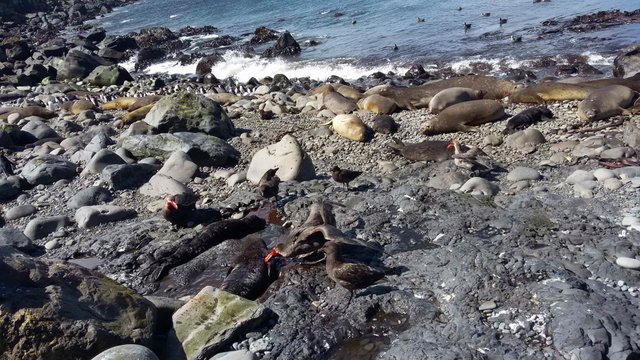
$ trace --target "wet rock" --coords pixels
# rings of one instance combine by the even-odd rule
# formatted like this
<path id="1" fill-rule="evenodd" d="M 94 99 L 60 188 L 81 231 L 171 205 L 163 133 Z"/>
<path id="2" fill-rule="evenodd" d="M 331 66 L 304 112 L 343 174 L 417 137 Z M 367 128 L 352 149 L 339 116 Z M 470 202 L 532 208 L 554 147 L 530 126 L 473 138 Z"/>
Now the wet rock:
<path id="1" fill-rule="evenodd" d="M 19 205 L 7 210 L 4 216 L 6 220 L 13 220 L 28 216 L 35 213 L 38 210 L 34 206 L 29 204 Z"/>
<path id="2" fill-rule="evenodd" d="M 263 52 L 262 56 L 269 58 L 280 56 L 291 56 L 299 54 L 301 52 L 301 48 L 295 39 L 291 35 L 287 30 L 278 39 L 276 43 L 273 47 L 269 48 Z"/>
<path id="3" fill-rule="evenodd" d="M 167 159 L 163 166 L 157 173 L 168 176 L 184 184 L 188 183 L 197 171 L 198 167 L 184 151 L 176 151 Z"/>
<path id="4" fill-rule="evenodd" d="M 525 180 L 539 180 L 541 177 L 540 173 L 536 170 L 528 167 L 516 167 L 507 174 L 507 180 L 514 182 Z"/>
<path id="5" fill-rule="evenodd" d="M 82 173 L 83 174 L 100 174 L 104 169 L 106 167 L 110 165 L 117 165 L 126 163 L 122 158 L 111 150 L 104 149 L 97 152 L 91 159 L 86 166 Z"/>
<path id="6" fill-rule="evenodd" d="M 631 77 L 639 73 L 640 73 L 640 45 L 632 45 L 623 49 L 619 55 L 614 59 L 613 70 L 613 75 L 620 78 L 627 77 Z"/>
<path id="7" fill-rule="evenodd" d="M 78 209 L 75 214 L 75 220 L 79 228 L 88 228 L 97 226 L 105 223 L 118 221 L 135 217 L 137 214 L 135 210 L 113 205 L 95 205 L 91 206 L 84 206 Z"/>
<path id="8" fill-rule="evenodd" d="M 116 345 L 129 343 L 150 344 L 155 323 L 155 310 L 152 304 L 139 295 L 102 275 L 76 265 L 54 260 L 40 260 L 26 256 L 8 247 L 0 247 L 0 259 L 5 273 L 12 275 L 4 278 L 0 290 L 0 330 L 4 336 L 0 350 L 8 359 L 31 358 L 55 358 L 61 354 L 82 354 L 82 358 L 88 358 Z"/>
<path id="9" fill-rule="evenodd" d="M 84 206 L 98 205 L 98 204 L 107 202 L 111 201 L 112 197 L 111 193 L 106 189 L 102 187 L 98 186 L 91 186 L 78 192 L 69 199 L 67 203 L 67 206 L 72 209 L 77 209 Z"/>
<path id="10" fill-rule="evenodd" d="M 89 75 L 96 67 L 103 65 L 110 65 L 106 60 L 95 55 L 88 54 L 78 50 L 71 50 L 61 63 L 56 66 L 57 72 L 57 80 L 64 80 L 83 79 Z"/>
<path id="11" fill-rule="evenodd" d="M 256 302 L 207 286 L 201 290 L 198 294 L 173 315 L 174 330 L 177 338 L 181 343 L 187 359 L 205 359 L 210 357 L 232 343 L 235 337 L 250 331 L 260 325 L 265 319 L 268 314 L 266 308 Z"/>
<path id="12" fill-rule="evenodd" d="M 90 360 L 158 360 L 158 358 L 153 351 L 146 347 L 140 345 L 130 344 L 122 345 L 116 346 L 104 351 L 97 355 Z"/>
<path id="13" fill-rule="evenodd" d="M 35 249 L 32 243 L 31 239 L 24 235 L 24 233 L 17 229 L 12 228 L 8 228 L 2 227 L 0 230 L 0 247 L 9 246 L 14 248 L 23 252 L 30 252 Z"/>
<path id="14" fill-rule="evenodd" d="M 85 79 L 85 81 L 92 85 L 96 86 L 100 86 L 123 85 L 125 81 L 133 81 L 133 79 L 127 70 L 117 65 L 111 65 L 107 66 L 99 66 L 94 69 Z"/>
<path id="15" fill-rule="evenodd" d="M 32 185 L 37 185 L 41 184 L 48 185 L 62 179 L 70 179 L 76 176 L 77 172 L 77 167 L 74 163 L 67 161 L 60 157 L 51 155 L 42 155 L 29 161 L 23 168 L 21 172 L 22 176 Z"/>
<path id="16" fill-rule="evenodd" d="M 42 217 L 36 218 L 30 221 L 26 226 L 24 232 L 25 235 L 32 240 L 35 240 L 43 238 L 54 232 L 63 228 L 70 225 L 71 223 L 70 219 L 66 216 L 58 215 L 60 216 Z"/>
<path id="17" fill-rule="evenodd" d="M 183 131 L 198 132 L 203 132 L 210 135 L 225 139 L 231 137 L 234 133 L 235 128 L 225 111 L 219 104 L 208 98 L 198 94 L 182 92 L 170 96 L 166 96 L 156 103 L 143 120 L 150 125 L 156 128 L 161 132 L 179 132 Z"/>
<path id="18" fill-rule="evenodd" d="M 115 190 L 134 188 L 138 187 L 143 184 L 156 173 L 157 167 L 151 164 L 139 163 L 134 164 L 107 165 L 101 173 L 102 179 L 108 182 Z"/>
<path id="19" fill-rule="evenodd" d="M 93 137 L 85 147 L 85 150 L 95 152 L 105 149 L 108 145 L 112 145 L 115 143 L 108 135 L 103 132 L 100 132 Z"/>
<path id="20" fill-rule="evenodd" d="M 232 166 L 236 164 L 240 157 L 239 152 L 229 144 L 219 138 L 200 133 L 175 133 L 171 134 L 145 135 L 137 135 L 121 138 L 120 145 L 138 158 L 151 157 L 166 159 L 174 152 L 179 150 L 185 152 L 194 162 L 200 166 Z"/>
<path id="21" fill-rule="evenodd" d="M 250 39 L 250 43 L 255 44 L 259 44 L 269 42 L 278 39 L 278 32 L 274 30 L 269 29 L 263 26 L 264 27 L 258 27 L 254 32 L 254 36 Z"/>
<path id="22" fill-rule="evenodd" d="M 303 181 L 315 178 L 315 169 L 312 160 L 301 147 L 296 138 L 290 135 L 285 135 L 280 142 L 268 146 L 260 150 L 253 156 L 247 172 L 247 179 L 253 183 L 257 184 L 266 171 L 270 169 L 278 168 L 277 175 L 282 181 L 292 181 L 290 180 Z"/>

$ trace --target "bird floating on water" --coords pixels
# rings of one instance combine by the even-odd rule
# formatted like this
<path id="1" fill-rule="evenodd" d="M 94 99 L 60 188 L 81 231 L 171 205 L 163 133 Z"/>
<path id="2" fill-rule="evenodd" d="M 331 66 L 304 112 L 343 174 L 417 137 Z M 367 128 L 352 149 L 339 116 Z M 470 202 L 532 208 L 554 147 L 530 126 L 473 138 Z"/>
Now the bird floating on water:
<path id="1" fill-rule="evenodd" d="M 421 17 L 417 17 L 417 22 L 425 22 L 425 18 Z"/>
<path id="2" fill-rule="evenodd" d="M 511 41 L 514 43 L 517 43 L 522 41 L 522 36 L 516 36 L 512 35 L 511 37 Z"/>
<path id="3" fill-rule="evenodd" d="M 466 30 L 470 29 L 471 25 L 470 23 L 464 22 L 464 29 Z"/>
<path id="4" fill-rule="evenodd" d="M 504 18 L 504 19 L 500 17 L 499 19 L 499 23 L 500 25 L 505 24 L 506 24 L 508 19 L 506 18 Z"/>

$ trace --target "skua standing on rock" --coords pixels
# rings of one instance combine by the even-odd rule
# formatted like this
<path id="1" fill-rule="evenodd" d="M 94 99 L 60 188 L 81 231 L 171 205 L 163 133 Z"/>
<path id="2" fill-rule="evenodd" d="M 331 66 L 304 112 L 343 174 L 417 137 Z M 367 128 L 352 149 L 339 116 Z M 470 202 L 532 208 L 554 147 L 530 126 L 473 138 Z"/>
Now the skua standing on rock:
<path id="1" fill-rule="evenodd" d="M 258 192 L 263 198 L 268 199 L 273 197 L 277 198 L 280 179 L 276 174 L 279 168 L 267 170 L 260 180 L 258 184 Z"/>
<path id="2" fill-rule="evenodd" d="M 334 166 L 331 170 L 333 180 L 337 182 L 345 184 L 345 189 L 349 191 L 349 183 L 362 174 L 362 171 L 355 171 L 344 169 L 340 169 L 338 166 Z"/>

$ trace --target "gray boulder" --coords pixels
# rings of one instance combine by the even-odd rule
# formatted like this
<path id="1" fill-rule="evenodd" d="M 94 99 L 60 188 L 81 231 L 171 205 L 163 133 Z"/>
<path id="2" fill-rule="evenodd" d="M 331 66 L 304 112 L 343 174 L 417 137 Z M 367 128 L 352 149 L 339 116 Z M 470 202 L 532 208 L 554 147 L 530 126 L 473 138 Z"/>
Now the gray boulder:
<path id="1" fill-rule="evenodd" d="M 98 174 L 102 172 L 104 168 L 110 165 L 117 165 L 126 163 L 120 156 L 110 150 L 104 149 L 99 151 L 91 158 L 83 172 L 83 175 L 88 173 L 91 174 Z"/>
<path id="2" fill-rule="evenodd" d="M 200 133 L 178 132 L 180 133 L 151 135 L 136 135 L 124 137 L 119 141 L 120 146 L 131 152 L 136 158 L 155 157 L 167 160 L 174 151 L 184 151 L 198 166 L 232 166 L 236 164 L 240 158 L 240 154 L 237 150 L 220 138 Z"/>
<path id="3" fill-rule="evenodd" d="M 135 217 L 137 214 L 135 210 L 113 205 L 95 205 L 91 206 L 85 206 L 78 209 L 75 214 L 75 220 L 79 228 L 88 228 L 97 226 L 104 223 L 113 222 Z"/>
<path id="4" fill-rule="evenodd" d="M 88 54 L 78 50 L 72 50 L 67 55 L 56 67 L 57 69 L 57 79 L 62 80 L 83 79 L 89 75 L 96 67 L 103 65 L 110 65 L 109 62 L 99 56 Z"/>
<path id="5" fill-rule="evenodd" d="M 110 201 L 112 197 L 111 193 L 106 189 L 102 187 L 96 186 L 92 186 L 78 192 L 67 201 L 67 206 L 72 209 L 76 209 L 85 206 L 95 205 L 106 202 Z"/>
<path id="6" fill-rule="evenodd" d="M 263 56 L 269 58 L 279 56 L 291 56 L 299 54 L 301 51 L 300 47 L 298 43 L 288 31 L 285 31 L 278 39 L 275 45 L 271 47 L 264 51 Z"/>
<path id="7" fill-rule="evenodd" d="M 55 130 L 54 130 L 45 123 L 39 119 L 34 118 L 34 119 L 29 120 L 29 122 L 23 126 L 21 130 L 34 136 L 35 138 L 40 139 L 51 138 L 59 136 Z"/>
<path id="8" fill-rule="evenodd" d="M 203 132 L 209 135 L 216 136 L 225 139 L 233 136 L 235 128 L 233 124 L 222 107 L 217 103 L 199 94 L 180 92 L 170 96 L 166 96 L 156 103 L 146 116 L 143 121 L 156 128 L 161 132 L 180 132 L 184 131 L 195 132 Z"/>
<path id="9" fill-rule="evenodd" d="M 131 343 L 150 345 L 155 324 L 156 312 L 152 304 L 137 293 L 98 273 L 80 266 L 57 260 L 41 260 L 27 256 L 9 247 L 0 247 L 0 260 L 5 276 L 0 287 L 0 331 L 2 338 L 0 349 L 4 359 L 62 359 L 67 358 L 88 359 L 116 345 Z M 16 319 L 20 319 L 20 326 L 16 326 Z"/>
<path id="10" fill-rule="evenodd" d="M 160 174 L 155 174 L 149 181 L 140 188 L 140 193 L 147 196 L 158 198 L 169 196 L 179 196 L 183 199 L 192 199 L 194 196 L 192 190 L 182 183 L 166 175 Z"/>
<path id="11" fill-rule="evenodd" d="M 538 145 L 546 142 L 544 136 L 539 130 L 532 128 L 527 128 L 527 129 L 514 133 L 510 135 L 505 139 L 505 143 L 508 147 L 518 151 L 522 153 L 530 153 L 536 150 Z"/>
<path id="12" fill-rule="evenodd" d="M 109 66 L 99 66 L 94 69 L 85 79 L 89 84 L 96 86 L 101 86 L 122 85 L 126 81 L 133 81 L 133 79 L 127 70 L 117 65 L 111 65 Z"/>
<path id="13" fill-rule="evenodd" d="M 131 164 L 109 165 L 104 168 L 101 175 L 104 180 L 110 183 L 113 188 L 117 190 L 131 188 L 135 188 L 143 184 L 157 171 L 157 167 L 151 164 L 137 163 L 135 164 Z"/>
<path id="14" fill-rule="evenodd" d="M 197 164 L 194 163 L 184 151 L 175 151 L 166 161 L 161 169 L 159 170 L 158 174 L 162 174 L 170 177 L 184 184 L 190 181 L 198 168 Z"/>
<path id="15" fill-rule="evenodd" d="M 29 161 L 23 168 L 21 172 L 22 176 L 26 179 L 29 184 L 34 185 L 44 184 L 47 185 L 62 179 L 70 179 L 76 176 L 77 172 L 77 165 L 60 157 L 52 155 L 42 155 Z"/>
<path id="16" fill-rule="evenodd" d="M 5 220 L 13 220 L 28 216 L 36 212 L 37 210 L 33 205 L 27 204 L 19 205 L 7 210 L 5 213 Z"/>
<path id="17" fill-rule="evenodd" d="M 278 168 L 277 175 L 283 181 L 303 181 L 315 178 L 315 168 L 311 159 L 301 147 L 296 138 L 290 135 L 285 135 L 280 142 L 268 146 L 256 152 L 252 159 L 247 172 L 247 179 L 253 183 L 257 184 L 266 171 L 270 169 Z"/>
<path id="18" fill-rule="evenodd" d="M 71 224 L 70 219 L 66 216 L 58 215 L 60 216 L 55 216 L 39 218 L 36 218 L 30 221 L 26 226 L 24 232 L 25 235 L 32 240 L 35 240 L 43 238 L 54 232 L 67 226 Z"/>

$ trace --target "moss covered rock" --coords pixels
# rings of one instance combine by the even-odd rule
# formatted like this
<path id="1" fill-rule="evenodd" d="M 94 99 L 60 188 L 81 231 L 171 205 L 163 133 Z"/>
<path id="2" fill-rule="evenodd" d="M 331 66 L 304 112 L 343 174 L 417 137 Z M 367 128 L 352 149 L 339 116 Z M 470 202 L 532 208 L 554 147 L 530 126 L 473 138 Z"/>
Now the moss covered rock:
<path id="1" fill-rule="evenodd" d="M 129 151 L 138 158 L 151 157 L 161 158 L 165 161 L 174 151 L 184 151 L 198 166 L 232 166 L 236 164 L 240 157 L 240 153 L 233 147 L 220 138 L 200 133 L 178 132 L 180 133 L 151 135 L 141 135 L 125 136 L 119 140 L 119 145 Z"/>
<path id="2" fill-rule="evenodd" d="M 266 308 L 257 303 L 212 287 L 206 286 L 194 298 L 175 312 L 173 316 L 175 335 L 182 345 L 186 359 L 208 359 L 232 342 L 235 338 L 252 330 L 261 324 L 268 315 Z"/>
<path id="3" fill-rule="evenodd" d="M 224 139 L 232 137 L 235 129 L 233 124 L 222 107 L 214 101 L 199 94 L 180 92 L 164 98 L 157 102 L 145 117 L 144 121 L 150 125 L 156 128 L 161 132 L 203 132 L 209 135 L 216 136 Z"/>
<path id="4" fill-rule="evenodd" d="M 0 247 L 0 301 L 0 352 L 5 360 L 20 359 L 90 359 L 102 351 L 117 345 L 129 343 L 150 344 L 156 317 L 155 307 L 140 295 L 99 274 L 79 266 L 60 261 L 40 260 L 27 256 L 10 247 Z"/>

